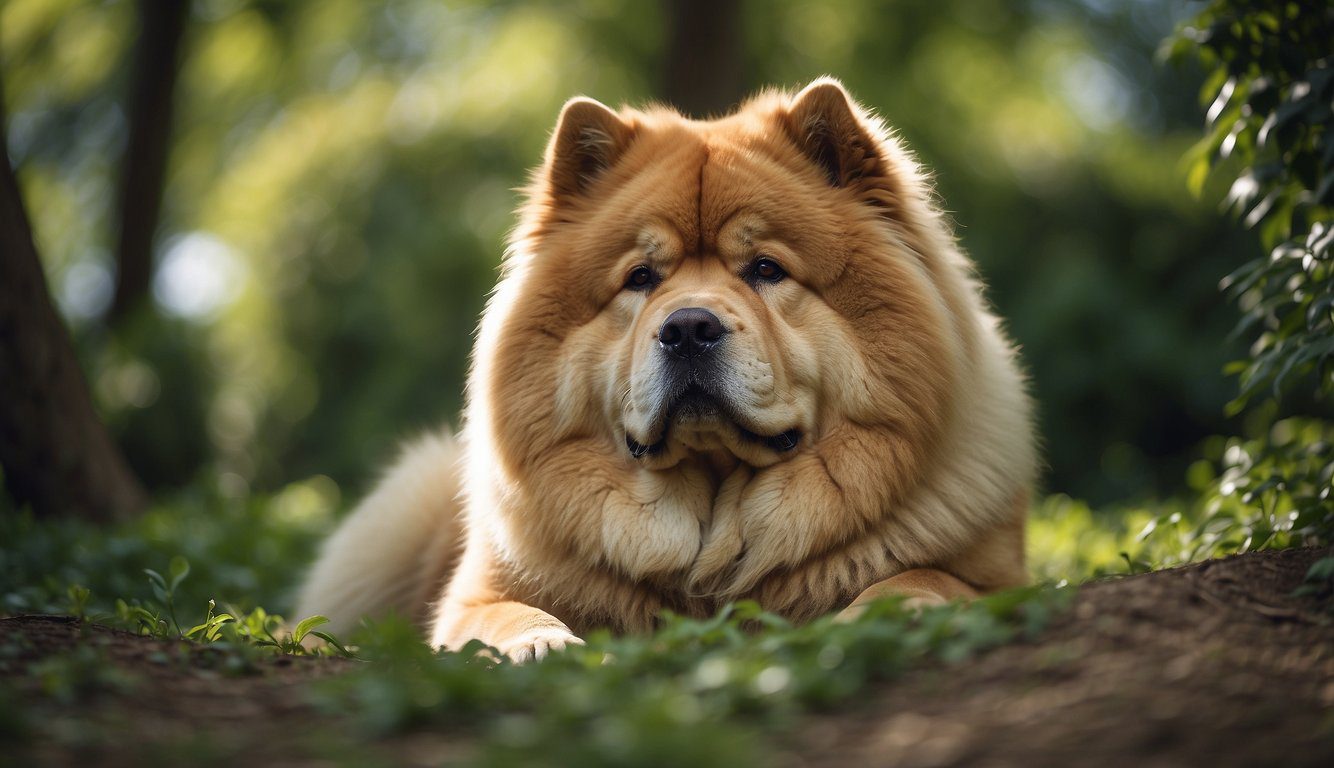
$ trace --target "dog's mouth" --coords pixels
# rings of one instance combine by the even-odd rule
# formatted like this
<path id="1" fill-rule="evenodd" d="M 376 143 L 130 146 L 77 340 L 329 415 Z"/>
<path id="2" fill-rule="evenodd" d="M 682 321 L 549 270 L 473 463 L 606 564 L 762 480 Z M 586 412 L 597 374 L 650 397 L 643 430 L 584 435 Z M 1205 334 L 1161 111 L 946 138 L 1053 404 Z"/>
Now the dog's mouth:
<path id="1" fill-rule="evenodd" d="M 661 433 L 657 442 L 650 444 L 640 443 L 627 432 L 625 438 L 626 445 L 632 457 L 638 459 L 659 454 L 665 449 L 672 429 L 678 425 L 717 422 L 729 424 L 735 427 L 737 436 L 743 441 L 764 446 L 778 453 L 785 453 L 795 449 L 800 443 L 803 433 L 798 429 L 789 429 L 776 434 L 764 435 L 747 428 L 725 401 L 711 394 L 700 385 L 692 382 L 670 400 L 661 420 Z"/>

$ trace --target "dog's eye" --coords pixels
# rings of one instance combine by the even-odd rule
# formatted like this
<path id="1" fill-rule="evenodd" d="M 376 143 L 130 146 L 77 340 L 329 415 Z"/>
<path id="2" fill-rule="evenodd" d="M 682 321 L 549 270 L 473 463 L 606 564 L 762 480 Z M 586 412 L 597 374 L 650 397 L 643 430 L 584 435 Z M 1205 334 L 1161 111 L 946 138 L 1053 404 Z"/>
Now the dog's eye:
<path id="1" fill-rule="evenodd" d="M 777 283 L 786 277 L 786 273 L 780 265 L 772 259 L 767 257 L 761 257 L 752 264 L 748 271 L 748 276 L 753 283 Z"/>
<path id="2" fill-rule="evenodd" d="M 644 265 L 640 265 L 631 270 L 625 282 L 625 288 L 629 290 L 638 291 L 645 291 L 650 289 L 657 283 L 657 274 L 650 268 Z"/>

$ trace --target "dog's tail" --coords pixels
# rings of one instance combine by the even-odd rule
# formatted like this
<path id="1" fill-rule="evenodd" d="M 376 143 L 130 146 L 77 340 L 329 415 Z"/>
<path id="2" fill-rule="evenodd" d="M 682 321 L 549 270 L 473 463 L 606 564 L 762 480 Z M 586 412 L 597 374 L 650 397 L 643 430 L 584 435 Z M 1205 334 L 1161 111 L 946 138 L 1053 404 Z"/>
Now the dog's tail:
<path id="1" fill-rule="evenodd" d="M 374 489 L 327 540 L 300 593 L 292 622 L 320 614 L 331 620 L 323 629 L 344 636 L 359 625 L 360 619 L 396 613 L 424 628 L 462 549 L 460 445 L 446 432 L 429 434 L 407 444 L 399 458 Z"/>

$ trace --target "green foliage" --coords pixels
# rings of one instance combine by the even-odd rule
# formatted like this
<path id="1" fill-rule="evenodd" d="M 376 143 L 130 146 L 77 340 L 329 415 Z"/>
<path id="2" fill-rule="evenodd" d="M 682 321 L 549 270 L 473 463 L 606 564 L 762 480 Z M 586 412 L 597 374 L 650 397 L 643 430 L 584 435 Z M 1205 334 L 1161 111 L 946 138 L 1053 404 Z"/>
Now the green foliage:
<path id="1" fill-rule="evenodd" d="M 160 639 L 178 639 L 235 651 L 239 655 L 227 664 L 235 671 L 248 671 L 257 655 L 250 651 L 259 650 L 286 655 L 353 655 L 338 639 L 316 629 L 329 621 L 325 616 L 312 616 L 301 620 L 293 627 L 289 627 L 281 615 L 269 614 L 263 607 L 257 607 L 244 614 L 218 613 L 216 600 L 210 598 L 201 621 L 186 629 L 176 617 L 176 593 L 190 573 L 189 562 L 177 555 L 170 560 L 169 575 L 165 577 L 152 569 L 143 569 L 154 597 L 149 600 L 116 598 L 114 614 L 95 617 L 98 621 Z M 93 592 L 86 587 L 71 585 L 67 591 L 71 598 L 70 613 L 82 621 L 91 618 L 85 610 Z M 322 639 L 325 644 L 308 646 L 302 642 L 309 636 Z"/>
<path id="2" fill-rule="evenodd" d="M 1235 413 L 1259 401 L 1295 396 L 1297 407 L 1334 395 L 1334 265 L 1330 247 L 1334 234 L 1334 142 L 1331 138 L 1334 79 L 1330 43 L 1334 36 L 1334 6 L 1320 2 L 1263 2 L 1216 0 L 1170 43 L 1174 56 L 1198 55 L 1212 71 L 1203 88 L 1202 99 L 1208 106 L 1206 135 L 1189 154 L 1191 186 L 1199 193 L 1212 167 L 1234 178 L 1225 203 L 1258 232 L 1267 253 L 1248 262 L 1222 282 L 1244 312 L 1236 335 L 1254 337 L 1249 357 L 1229 368 L 1240 375 L 1240 395 L 1228 408 Z M 1318 420 L 1281 422 L 1258 440 L 1230 443 L 1216 493 L 1252 507 L 1250 533 L 1263 541 L 1287 531 L 1306 541 L 1327 541 L 1334 530 L 1334 502 L 1330 490 L 1334 473 L 1333 426 Z"/>
<path id="3" fill-rule="evenodd" d="M 80 585 L 72 584 L 67 588 L 66 593 L 69 599 L 68 610 L 69 614 L 77 618 L 82 621 L 88 618 L 87 611 L 88 603 L 91 597 L 91 590 Z"/>
<path id="4" fill-rule="evenodd" d="M 155 597 L 164 605 L 171 622 L 171 628 L 179 635 L 183 634 L 175 613 L 174 597 L 176 589 L 189 573 L 189 563 L 185 558 L 178 555 L 171 559 L 169 567 L 169 577 L 164 577 L 153 569 L 144 569 Z M 210 600 L 210 615 L 213 601 Z"/>
<path id="5" fill-rule="evenodd" d="M 1330 441 L 1334 438 L 1334 426 L 1320 421 L 1290 419 L 1277 422 L 1263 439 L 1218 439 L 1206 444 L 1206 457 L 1191 467 L 1189 480 L 1199 495 L 1187 505 L 1162 511 L 1147 522 L 1129 551 L 1133 568 L 1148 570 L 1249 551 L 1316 545 L 1334 540 L 1334 517 L 1329 514 L 1331 483 Z"/>
<path id="6" fill-rule="evenodd" d="M 1334 37 L 1334 7 L 1322 2 L 1245 2 L 1222 0 L 1214 3 L 1179 36 L 1172 50 L 1178 55 L 1196 52 L 1213 70 L 1202 91 L 1202 102 L 1209 104 L 1206 135 L 1192 151 L 1191 185 L 1198 194 L 1211 167 L 1222 164 L 1233 180 L 1226 202 L 1248 226 L 1258 228 L 1268 255 L 1250 261 L 1224 280 L 1224 287 L 1239 301 L 1245 315 L 1239 333 L 1256 335 L 1250 358 L 1240 368 L 1242 391 L 1238 406 L 1267 391 L 1275 397 L 1314 376 L 1314 387 L 1328 394 L 1334 386 L 1334 274 L 1331 270 L 1332 213 L 1334 202 L 1334 142 L 1330 138 L 1334 87 L 1330 42 Z"/>
<path id="7" fill-rule="evenodd" d="M 228 613 L 214 613 L 216 606 L 216 601 L 210 598 L 208 608 L 203 622 L 183 632 L 181 636 L 185 639 L 197 640 L 203 642 L 214 642 L 220 639 L 223 626 L 236 620 Z"/>
<path id="8" fill-rule="evenodd" d="M 1092 578 L 1153 570 L 1249 551 L 1324 544 L 1334 539 L 1334 519 L 1327 512 L 1332 486 L 1329 456 L 1334 430 L 1327 422 L 1290 418 L 1277 422 L 1263 439 L 1215 438 L 1204 444 L 1204 456 L 1190 467 L 1187 478 L 1193 497 L 1093 511 L 1086 503 L 1059 495 L 1049 496 L 1031 512 L 1027 536 L 1031 572 L 1039 581 L 1077 583 Z"/>
<path id="9" fill-rule="evenodd" d="M 702 622 L 667 615 L 660 629 L 650 637 L 612 638 L 603 632 L 538 664 L 517 667 L 484 652 L 479 644 L 451 654 L 431 651 L 409 625 L 393 622 L 376 625 L 360 635 L 358 655 L 372 662 L 361 670 L 324 682 L 316 693 L 321 704 L 352 715 L 375 735 L 421 725 L 464 728 L 482 736 L 481 765 L 731 765 L 761 763 L 758 730 L 780 726 L 798 714 L 843 704 L 865 687 L 927 661 L 956 662 L 988 648 L 1040 630 L 1070 593 L 1053 590 L 1019 590 L 972 603 L 912 612 L 893 599 L 876 605 L 854 622 L 838 623 L 832 616 L 798 628 L 746 601 Z"/>
<path id="10" fill-rule="evenodd" d="M 152 633 L 175 636 L 205 621 L 206 606 L 212 598 L 232 616 L 247 616 L 258 605 L 284 608 L 312 558 L 318 538 L 331 527 L 338 495 L 326 477 L 292 483 L 278 493 L 237 500 L 196 490 L 176 495 L 169 503 L 160 503 L 141 517 L 108 529 L 75 520 L 36 520 L 26 512 L 7 508 L 0 499 L 0 613 L 71 613 L 100 621 L 117 616 L 131 626 L 162 626 Z"/>
<path id="11" fill-rule="evenodd" d="M 1334 594 L 1334 557 L 1324 557 L 1311 565 L 1304 579 L 1303 584 L 1295 590 L 1294 595 L 1314 597 L 1318 599 L 1327 599 Z M 1330 609 L 1334 612 L 1334 604 Z"/>
<path id="12" fill-rule="evenodd" d="M 1277 422 L 1263 438 L 1252 440 L 1232 439 L 1225 442 L 1218 482 L 1207 489 L 1204 500 L 1207 509 L 1216 516 L 1231 514 L 1245 537 L 1242 541 L 1224 541 L 1223 547 L 1237 546 L 1241 550 L 1278 546 L 1312 545 L 1334 541 L 1334 438 L 1334 424 L 1321 420 L 1293 418 Z"/>

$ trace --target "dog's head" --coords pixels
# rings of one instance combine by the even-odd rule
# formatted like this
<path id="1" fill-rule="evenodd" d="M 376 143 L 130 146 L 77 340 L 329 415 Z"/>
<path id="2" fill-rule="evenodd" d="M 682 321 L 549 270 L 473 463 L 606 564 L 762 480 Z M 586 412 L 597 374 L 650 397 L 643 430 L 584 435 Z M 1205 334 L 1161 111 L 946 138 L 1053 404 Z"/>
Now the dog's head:
<path id="1" fill-rule="evenodd" d="M 848 421 L 895 430 L 913 450 L 929 450 L 947 409 L 952 370 L 963 351 L 953 316 L 965 286 L 939 280 L 955 250 L 932 210 L 915 165 L 893 139 L 832 80 L 820 79 L 797 94 L 766 93 L 720 121 L 690 121 L 669 110 L 613 110 L 586 98 L 566 104 L 529 194 L 496 302 L 508 305 L 497 327 L 483 329 L 483 342 L 504 347 L 487 378 L 495 431 L 540 452 L 585 437 L 645 469 L 665 469 L 698 455 L 763 467 L 782 461 L 834 434 Z"/>

